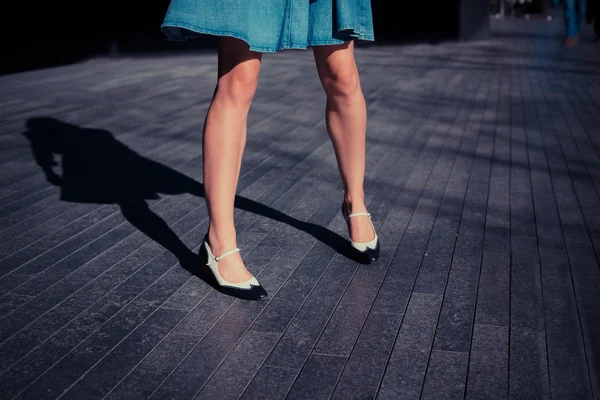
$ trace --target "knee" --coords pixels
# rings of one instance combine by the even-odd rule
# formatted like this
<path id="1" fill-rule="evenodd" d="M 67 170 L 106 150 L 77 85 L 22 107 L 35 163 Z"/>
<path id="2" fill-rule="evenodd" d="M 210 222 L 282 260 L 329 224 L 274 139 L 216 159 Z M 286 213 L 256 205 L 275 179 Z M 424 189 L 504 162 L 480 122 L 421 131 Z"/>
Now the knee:
<path id="1" fill-rule="evenodd" d="M 253 65 L 246 65 L 243 63 L 238 65 L 219 79 L 217 93 L 219 95 L 224 96 L 230 101 L 241 106 L 249 106 L 253 98 L 257 87 L 259 70 Z"/>
<path id="2" fill-rule="evenodd" d="M 323 78 L 323 86 L 328 97 L 349 97 L 354 95 L 360 90 L 360 85 L 358 71 L 353 67 L 347 67 L 339 68 L 334 70 L 328 71 Z"/>

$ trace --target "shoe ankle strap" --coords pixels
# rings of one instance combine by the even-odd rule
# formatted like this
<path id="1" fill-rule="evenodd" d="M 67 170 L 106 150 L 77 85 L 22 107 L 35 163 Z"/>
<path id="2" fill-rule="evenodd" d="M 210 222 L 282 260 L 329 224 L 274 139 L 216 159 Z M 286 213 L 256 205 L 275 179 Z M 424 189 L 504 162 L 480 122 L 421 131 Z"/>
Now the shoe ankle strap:
<path id="1" fill-rule="evenodd" d="M 361 216 L 366 216 L 371 217 L 370 213 L 366 212 L 357 212 L 359 213 L 355 213 L 347 215 L 348 220 L 350 218 Z"/>
<path id="2" fill-rule="evenodd" d="M 224 258 L 228 256 L 236 253 L 240 251 L 240 249 L 238 248 L 234 248 L 236 249 L 231 250 L 220 255 L 215 257 L 215 261 L 217 261 L 217 262 Z"/>

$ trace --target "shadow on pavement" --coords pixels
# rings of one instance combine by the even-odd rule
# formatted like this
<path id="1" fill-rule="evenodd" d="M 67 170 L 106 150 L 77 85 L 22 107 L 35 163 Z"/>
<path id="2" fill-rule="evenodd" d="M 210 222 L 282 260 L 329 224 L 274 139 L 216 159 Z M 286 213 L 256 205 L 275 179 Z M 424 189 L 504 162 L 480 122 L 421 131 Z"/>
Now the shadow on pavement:
<path id="1" fill-rule="evenodd" d="M 99 129 L 83 128 L 48 117 L 30 118 L 26 124 L 27 130 L 24 134 L 30 142 L 34 158 L 49 182 L 60 188 L 60 199 L 68 203 L 117 204 L 123 215 L 131 224 L 177 257 L 182 267 L 214 287 L 216 283 L 210 273 L 206 274 L 199 256 L 192 252 L 171 229 L 165 221 L 151 210 L 147 201 L 159 199 L 161 194 L 170 195 L 189 194 L 204 198 L 204 188 L 201 183 L 167 166 L 140 155 L 116 139 L 111 132 Z M 324 227 L 293 218 L 275 209 L 241 196 L 236 196 L 235 207 L 291 226 L 307 233 L 353 261 L 357 261 L 348 240 Z M 59 164 L 55 159 L 55 155 L 61 156 L 61 175 L 54 170 Z"/>

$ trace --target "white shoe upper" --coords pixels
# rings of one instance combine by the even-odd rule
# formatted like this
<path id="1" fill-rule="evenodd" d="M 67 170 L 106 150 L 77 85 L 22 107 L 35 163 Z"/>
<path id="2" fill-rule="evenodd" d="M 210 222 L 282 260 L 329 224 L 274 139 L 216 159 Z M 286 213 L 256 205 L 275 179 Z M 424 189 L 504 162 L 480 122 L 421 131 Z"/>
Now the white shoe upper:
<path id="1" fill-rule="evenodd" d="M 350 239 L 351 245 L 360 252 L 364 252 L 368 249 L 374 250 L 377 246 L 378 240 L 378 236 L 372 221 L 370 213 L 365 212 L 356 213 L 350 214 L 346 216 L 346 221 L 353 217 L 364 216 L 368 217 L 371 224 L 372 228 L 375 233 L 375 237 L 371 241 L 365 242 L 355 242 Z"/>
<path id="2" fill-rule="evenodd" d="M 375 238 L 372 240 L 368 242 L 355 242 L 351 240 L 351 243 L 354 248 L 362 252 L 366 251 L 368 249 L 374 250 L 377 246 L 378 238 L 377 234 L 375 234 Z"/>
<path id="3" fill-rule="evenodd" d="M 224 279 L 219 272 L 218 268 L 218 264 L 219 260 L 230 255 L 240 251 L 238 248 L 227 252 L 219 256 L 214 256 L 206 240 L 203 245 L 204 245 L 208 255 L 208 260 L 207 264 L 213 273 L 219 285 L 231 287 L 241 289 L 250 289 L 254 286 L 261 286 L 257 280 L 254 276 L 245 282 L 235 283 L 230 282 Z"/>

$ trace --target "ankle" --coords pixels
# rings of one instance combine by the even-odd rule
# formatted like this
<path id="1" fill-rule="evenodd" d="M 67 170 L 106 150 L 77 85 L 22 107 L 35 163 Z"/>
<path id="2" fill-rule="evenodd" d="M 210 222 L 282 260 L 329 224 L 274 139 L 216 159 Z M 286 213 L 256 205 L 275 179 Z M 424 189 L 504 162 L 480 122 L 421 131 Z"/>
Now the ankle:
<path id="1" fill-rule="evenodd" d="M 360 193 L 353 195 L 346 194 L 344 198 L 344 202 L 346 209 L 349 213 L 360 212 L 366 211 L 366 207 L 364 199 L 364 193 Z"/>
<path id="2" fill-rule="evenodd" d="M 217 230 L 213 227 L 210 227 L 208 234 L 208 243 L 212 251 L 215 256 L 231 250 L 237 247 L 236 240 L 236 234 L 235 229 L 230 229 L 229 231 Z"/>

